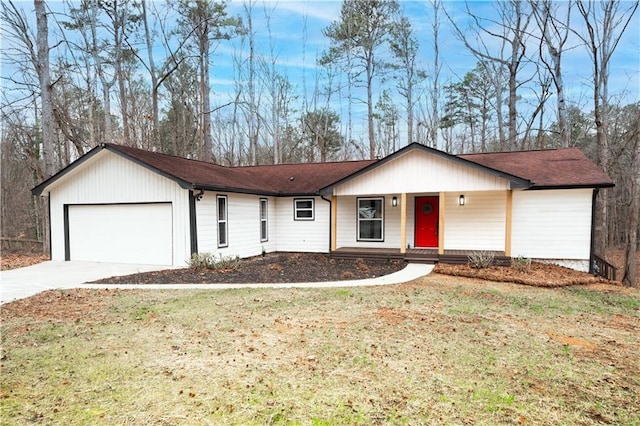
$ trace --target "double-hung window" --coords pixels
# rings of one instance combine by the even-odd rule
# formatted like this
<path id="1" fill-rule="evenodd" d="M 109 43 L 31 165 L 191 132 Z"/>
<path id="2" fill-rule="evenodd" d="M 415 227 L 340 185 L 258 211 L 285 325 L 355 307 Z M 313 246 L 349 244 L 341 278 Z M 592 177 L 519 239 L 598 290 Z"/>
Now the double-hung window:
<path id="1" fill-rule="evenodd" d="M 227 196 L 221 195 L 217 195 L 217 206 L 218 238 L 218 247 L 228 247 L 228 215 L 227 200 Z"/>
<path id="2" fill-rule="evenodd" d="M 384 241 L 384 198 L 358 198 L 357 201 L 358 210 L 357 237 L 358 241 Z"/>
<path id="3" fill-rule="evenodd" d="M 268 200 L 265 198 L 260 198 L 259 202 L 260 204 L 260 242 L 264 242 L 268 241 Z"/>
<path id="4" fill-rule="evenodd" d="M 307 199 L 294 199 L 294 220 L 314 220 L 314 198 L 309 198 Z"/>

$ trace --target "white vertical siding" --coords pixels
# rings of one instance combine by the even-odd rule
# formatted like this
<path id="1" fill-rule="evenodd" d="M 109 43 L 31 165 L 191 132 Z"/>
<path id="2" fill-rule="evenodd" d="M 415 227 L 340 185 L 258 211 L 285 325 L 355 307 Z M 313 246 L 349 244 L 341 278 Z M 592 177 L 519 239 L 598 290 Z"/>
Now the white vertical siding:
<path id="1" fill-rule="evenodd" d="M 324 200 L 320 197 L 281 197 L 276 199 L 276 207 L 277 251 L 308 252 L 328 252 L 329 248 L 330 234 L 330 203 Z M 294 198 L 314 198 L 314 220 L 294 220 Z"/>
<path id="2" fill-rule="evenodd" d="M 217 253 L 223 256 L 238 256 L 242 258 L 260 255 L 263 249 L 267 252 L 275 251 L 277 238 L 276 222 L 275 218 L 277 198 L 254 195 L 206 191 L 201 200 L 196 202 L 196 220 L 198 232 L 198 251 L 202 253 Z M 228 223 L 228 247 L 219 248 L 217 242 L 217 195 L 227 195 Z M 260 198 L 266 198 L 268 202 L 268 234 L 269 240 L 265 242 L 260 241 Z"/>
<path id="3" fill-rule="evenodd" d="M 484 250 L 505 251 L 506 191 L 490 191 L 488 192 L 465 192 L 465 205 L 461 207 L 458 203 L 459 193 L 449 193 L 445 195 L 445 224 L 444 245 L 446 250 Z"/>
<path id="4" fill-rule="evenodd" d="M 49 188 L 51 208 L 51 248 L 53 260 L 65 260 L 64 224 L 63 209 L 64 204 L 102 204 L 168 202 L 172 204 L 173 260 L 175 266 L 184 266 L 190 257 L 189 200 L 188 191 L 182 188 L 174 182 L 135 163 L 108 151 L 103 150 L 55 183 Z"/>
<path id="5" fill-rule="evenodd" d="M 548 259 L 588 259 L 590 254 L 591 216 L 592 189 L 569 189 L 559 190 L 513 191 L 512 256 L 523 256 L 531 258 Z"/>
<path id="6" fill-rule="evenodd" d="M 417 150 L 413 150 L 368 172 L 352 179 L 338 186 L 334 194 L 339 196 L 369 194 L 429 193 L 456 191 L 507 190 L 510 184 L 507 180 L 470 165 Z"/>

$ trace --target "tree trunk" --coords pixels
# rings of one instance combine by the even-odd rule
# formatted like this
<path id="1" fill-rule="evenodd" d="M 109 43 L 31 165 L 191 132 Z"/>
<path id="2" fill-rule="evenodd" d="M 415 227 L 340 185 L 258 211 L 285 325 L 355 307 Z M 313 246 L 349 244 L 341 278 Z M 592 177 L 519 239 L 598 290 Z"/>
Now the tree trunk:
<path id="1" fill-rule="evenodd" d="M 375 159 L 376 155 L 375 136 L 375 132 L 373 110 L 373 96 L 372 92 L 373 76 L 373 59 L 369 58 L 366 69 L 367 79 L 367 95 L 368 127 L 369 147 L 370 155 L 370 159 Z"/>
<path id="2" fill-rule="evenodd" d="M 632 165 L 630 184 L 630 202 L 627 226 L 626 231 L 627 237 L 625 251 L 625 264 L 622 281 L 625 286 L 636 286 L 637 270 L 636 271 L 637 262 L 638 234 L 638 229 L 640 213 L 640 130 L 636 127 L 635 133 L 633 137 L 635 142 Z M 636 125 L 640 125 L 640 116 L 637 116 Z"/>
<path id="3" fill-rule="evenodd" d="M 54 135 L 54 122 L 51 93 L 52 89 L 50 78 L 49 59 L 48 30 L 48 20 L 46 12 L 46 5 L 44 0 L 34 0 L 36 16 L 37 32 L 37 70 L 40 87 L 41 111 L 42 139 L 42 156 L 44 160 L 44 178 L 47 178 L 55 174 L 53 137 Z"/>

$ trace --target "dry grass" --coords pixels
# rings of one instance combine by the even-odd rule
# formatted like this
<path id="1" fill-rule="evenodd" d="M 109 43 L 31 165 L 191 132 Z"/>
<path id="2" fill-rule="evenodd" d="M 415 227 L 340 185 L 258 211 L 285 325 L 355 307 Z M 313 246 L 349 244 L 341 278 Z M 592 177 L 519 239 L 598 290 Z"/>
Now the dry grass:
<path id="1" fill-rule="evenodd" d="M 50 292 L 42 296 L 47 302 L 34 318 L 21 316 L 19 302 L 2 307 L 2 392 L 0 396 L 0 422 L 4 425 L 37 423 L 75 425 L 92 424 L 405 424 L 639 424 L 640 388 L 640 294 L 635 290 L 609 286 L 545 289 L 435 275 L 404 285 L 373 288 L 201 291 Z M 67 317 L 56 313 L 72 301 L 76 314 Z M 90 315 L 77 317 L 85 306 Z"/>

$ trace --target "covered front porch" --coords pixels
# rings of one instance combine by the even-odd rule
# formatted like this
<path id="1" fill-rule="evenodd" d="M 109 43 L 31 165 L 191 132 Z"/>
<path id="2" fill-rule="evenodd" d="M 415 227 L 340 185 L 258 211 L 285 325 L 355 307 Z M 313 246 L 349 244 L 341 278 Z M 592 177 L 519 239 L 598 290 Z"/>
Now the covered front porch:
<path id="1" fill-rule="evenodd" d="M 496 263 L 509 263 L 511 259 L 512 190 L 486 191 L 388 194 L 375 196 L 331 196 L 331 232 L 330 253 L 337 258 L 356 258 L 400 259 L 412 262 L 431 263 L 467 263 L 469 254 L 480 251 L 492 253 Z"/>
<path id="2" fill-rule="evenodd" d="M 466 264 L 470 255 L 475 251 L 471 250 L 445 250 L 440 254 L 438 249 L 419 249 L 421 248 L 406 249 L 403 253 L 400 249 L 388 248 L 376 248 L 342 247 L 331 251 L 331 257 L 338 259 L 352 259 L 356 258 L 382 260 L 401 260 L 413 263 L 421 263 L 434 264 L 440 262 L 450 264 Z M 511 257 L 505 255 L 505 251 L 487 251 L 494 255 L 494 264 L 499 265 L 509 265 L 511 261 Z"/>

